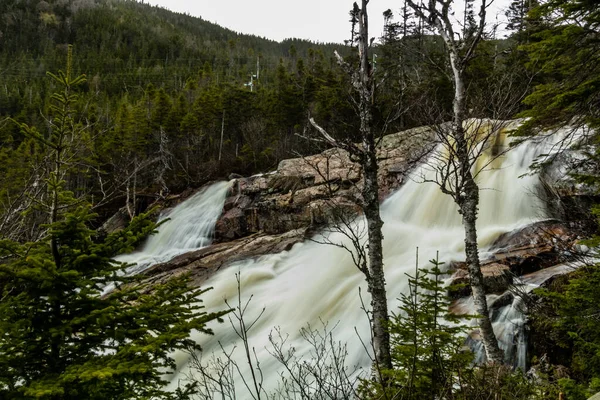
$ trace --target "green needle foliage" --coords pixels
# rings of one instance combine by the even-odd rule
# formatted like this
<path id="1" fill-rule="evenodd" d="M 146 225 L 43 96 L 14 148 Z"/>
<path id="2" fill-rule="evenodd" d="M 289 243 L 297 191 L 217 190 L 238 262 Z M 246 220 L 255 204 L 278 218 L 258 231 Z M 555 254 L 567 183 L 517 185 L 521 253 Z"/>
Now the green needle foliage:
<path id="1" fill-rule="evenodd" d="M 463 322 L 465 317 L 449 313 L 450 301 L 447 295 L 447 289 L 443 285 L 443 274 L 440 268 L 442 264 L 436 259 L 430 260 L 431 269 L 417 269 L 414 276 L 408 276 L 409 284 L 409 291 L 401 296 L 400 314 L 393 317 L 390 327 L 393 339 L 393 357 L 398 363 L 392 374 L 395 381 L 403 386 L 406 395 L 402 397 L 408 399 L 437 398 L 450 391 L 457 373 L 469 365 L 472 360 L 472 353 L 466 348 L 464 342 L 469 329 Z"/>
<path id="2" fill-rule="evenodd" d="M 63 188 L 62 175 L 77 155 L 71 144 L 77 143 L 84 131 L 73 119 L 71 107 L 77 100 L 72 88 L 84 81 L 84 77 L 70 78 L 70 56 L 66 72 L 51 76 L 61 84 L 61 91 L 52 96 L 54 103 L 51 109 L 51 131 L 45 136 L 29 126 L 20 125 L 23 131 L 47 149 L 47 168 L 50 172 L 45 182 L 47 195 L 36 201 L 37 212 L 46 213 L 45 235 L 42 240 L 24 244 L 6 240 L 0 241 L 0 399 L 115 399 L 186 398 L 194 389 L 189 385 L 174 393 L 164 391 L 168 375 L 176 366 L 172 355 L 175 350 L 198 351 L 200 347 L 188 337 L 193 330 L 212 334 L 206 323 L 219 318 L 225 313 L 206 313 L 199 298 L 206 290 L 188 288 L 185 276 L 148 288 L 138 277 L 124 277 L 122 271 L 127 265 L 114 261 L 115 255 L 131 250 L 157 227 L 145 214 L 137 217 L 122 231 L 102 237 L 89 227 L 95 216 L 86 202 Z M 103 288 L 113 281 L 117 289 L 108 295 L 103 295 Z"/>
<path id="3" fill-rule="evenodd" d="M 531 134 L 542 125 L 556 127 L 568 122 L 585 123 L 592 127 L 597 127 L 600 123 L 599 105 L 600 101 L 600 41 L 598 37 L 598 28 L 600 24 L 600 10 L 596 1 L 588 0 L 577 1 L 573 0 L 549 0 L 529 11 L 530 18 L 537 19 L 544 22 L 545 28 L 534 34 L 534 42 L 523 47 L 529 54 L 529 66 L 533 71 L 541 67 L 543 82 L 525 99 L 525 103 L 532 107 L 522 115 L 530 118 L 521 129 L 521 134 Z"/>
<path id="4" fill-rule="evenodd" d="M 388 379 L 386 388 L 373 380 L 363 382 L 361 388 L 361 398 L 370 399 L 400 399 L 404 400 L 445 399 L 477 400 L 481 399 L 514 400 L 545 399 L 543 391 L 535 388 L 520 371 L 513 371 L 510 367 L 495 364 L 477 365 L 473 364 L 473 352 L 466 346 L 465 339 L 472 329 L 465 322 L 475 315 L 457 315 L 450 312 L 451 303 L 447 293 L 448 289 L 443 280 L 445 275 L 440 268 L 442 264 L 437 258 L 430 261 L 431 265 L 429 269 L 416 269 L 414 276 L 408 276 L 409 290 L 400 297 L 400 312 L 392 316 L 389 327 L 392 341 L 393 370 L 384 371 Z"/>
<path id="5" fill-rule="evenodd" d="M 0 306 L 0 397 L 8 399 L 29 398 L 58 399 L 133 399 L 154 397 L 169 398 L 163 391 L 164 373 L 176 367 L 170 352 L 179 349 L 198 350 L 198 346 L 188 337 L 192 329 L 211 334 L 204 324 L 222 315 L 204 312 L 198 298 L 205 291 L 188 289 L 184 278 L 174 279 L 163 285 L 155 286 L 150 294 L 136 283 L 137 279 L 117 276 L 125 265 L 113 261 L 112 257 L 135 244 L 155 228 L 145 215 L 136 218 L 127 229 L 99 241 L 88 225 L 94 215 L 82 206 L 50 226 L 49 236 L 59 244 L 60 267 L 55 263 L 51 249 L 46 241 L 20 245 L 13 242 L 0 242 L 0 255 L 6 260 L 0 267 L 0 288 L 2 295 Z M 125 285 L 109 296 L 101 296 L 103 286 L 113 281 Z"/>
<path id="6" fill-rule="evenodd" d="M 472 361 L 473 355 L 465 346 L 465 338 L 469 330 L 463 322 L 465 317 L 449 313 L 450 302 L 443 280 L 443 273 L 439 267 L 443 264 L 436 259 L 430 260 L 432 266 L 428 269 L 416 269 L 414 276 L 408 276 L 409 288 L 408 292 L 400 296 L 400 313 L 392 315 L 389 328 L 391 334 L 393 369 L 384 373 L 388 376 L 389 387 L 384 388 L 376 387 L 377 383 L 369 382 L 364 389 L 365 393 L 370 392 L 370 398 L 399 398 L 404 399 L 451 398 L 453 386 L 457 381 L 460 372 L 467 369 Z"/>
<path id="7" fill-rule="evenodd" d="M 600 293 L 598 289 L 600 282 L 600 266 L 596 264 L 579 269 L 568 277 L 558 280 L 549 289 L 540 289 L 536 293 L 544 299 L 543 308 L 533 316 L 533 327 L 536 332 L 540 332 L 554 351 L 549 352 L 550 361 L 554 364 L 561 364 L 567 367 L 570 373 L 569 380 L 565 377 L 558 379 L 558 383 L 568 395 L 569 399 L 585 399 L 600 390 Z"/>

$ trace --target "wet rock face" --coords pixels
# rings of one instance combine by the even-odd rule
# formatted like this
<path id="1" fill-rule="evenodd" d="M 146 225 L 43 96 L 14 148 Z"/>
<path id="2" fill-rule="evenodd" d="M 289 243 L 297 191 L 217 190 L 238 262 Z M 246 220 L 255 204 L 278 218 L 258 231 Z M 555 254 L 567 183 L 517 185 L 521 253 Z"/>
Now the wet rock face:
<path id="1" fill-rule="evenodd" d="M 519 276 L 552 266 L 571 259 L 574 255 L 577 235 L 563 223 L 555 220 L 547 220 L 538 222 L 499 236 L 491 246 L 489 256 L 481 261 L 481 268 L 486 289 L 490 293 L 504 293 L 513 281 L 513 276 Z M 469 276 L 464 262 L 456 262 L 450 268 L 455 269 L 452 282 L 458 284 L 469 284 Z M 467 285 L 451 292 L 451 297 L 456 298 L 470 294 L 470 289 Z"/>
<path id="2" fill-rule="evenodd" d="M 360 191 L 362 187 L 362 171 L 360 166 L 346 151 L 338 149 L 330 149 L 316 155 L 281 161 L 276 171 L 269 174 L 237 179 L 225 204 L 224 213 L 216 224 L 215 241 L 229 241 L 256 233 L 277 234 L 296 229 L 326 225 L 334 221 L 341 213 L 355 215 L 359 213 Z M 403 184 L 406 173 L 435 146 L 434 132 L 427 128 L 417 128 L 383 137 L 378 146 L 380 197 L 382 199 Z"/>
<path id="3" fill-rule="evenodd" d="M 514 300 L 514 294 L 508 291 L 492 300 L 488 305 L 490 312 L 490 317 L 492 321 L 496 321 L 501 313 L 503 308 L 512 304 Z"/>
<path id="4" fill-rule="evenodd" d="M 255 258 L 265 255 L 278 253 L 289 250 L 297 243 L 304 241 L 306 233 L 302 228 L 277 235 L 256 234 L 243 238 L 224 243 L 217 243 L 198 250 L 180 255 L 167 262 L 155 265 L 144 271 L 143 275 L 147 277 L 145 283 L 150 287 L 155 284 L 164 283 L 174 276 L 189 273 L 191 279 L 190 286 L 199 287 L 207 279 L 220 269 L 237 261 Z"/>
<path id="5" fill-rule="evenodd" d="M 494 262 L 502 263 L 509 266 L 514 275 L 523 275 L 554 265 L 570 259 L 574 251 L 573 247 L 577 239 L 577 235 L 567 227 L 565 223 L 554 220 L 547 220 L 538 222 L 502 235 L 492 244 L 491 249 L 494 253 L 491 258 Z"/>
<path id="6" fill-rule="evenodd" d="M 591 218 L 590 210 L 592 206 L 599 203 L 598 188 L 591 185 L 587 185 L 577 181 L 573 176 L 578 174 L 597 176 L 598 172 L 594 164 L 586 162 L 586 157 L 583 153 L 586 149 L 585 145 L 580 149 L 566 149 L 557 154 L 540 168 L 540 179 L 546 191 L 547 203 L 553 216 L 567 222 L 573 228 L 586 233 L 597 232 L 598 226 L 596 218 Z"/>
<path id="7" fill-rule="evenodd" d="M 572 238 L 572 232 L 561 222 L 557 220 L 547 220 L 534 223 L 513 231 L 502 234 L 492 243 L 491 250 L 512 250 L 518 248 L 522 248 L 533 247 L 550 243 L 554 243 L 568 241 Z"/>
<path id="8" fill-rule="evenodd" d="M 292 230 L 317 225 L 322 225 L 332 221 L 336 212 L 345 212 L 357 214 L 359 210 L 355 201 L 356 195 L 352 189 L 344 189 L 338 184 L 323 184 L 306 187 L 300 184 L 293 184 L 292 189 L 283 192 L 273 188 L 281 182 L 280 176 L 267 176 L 246 186 L 246 182 L 232 189 L 232 193 L 226 200 L 223 214 L 217 222 L 215 232 L 216 241 L 225 241 L 232 240 L 260 232 L 268 234 L 278 234 Z M 265 188 L 256 191 L 256 186 Z"/>
<path id="9" fill-rule="evenodd" d="M 481 266 L 481 269 L 483 276 L 484 287 L 487 293 L 503 293 L 513 281 L 513 275 L 510 270 L 510 267 L 506 265 L 498 263 L 490 263 Z M 459 285 L 459 287 L 451 289 L 450 293 L 452 298 L 458 298 L 470 295 L 471 291 L 469 284 L 470 280 L 468 272 L 465 263 L 456 263 L 455 266 L 457 269 L 452 277 L 452 285 Z"/>
<path id="10" fill-rule="evenodd" d="M 108 220 L 107 219 L 101 227 L 100 230 L 105 233 L 108 234 L 114 233 L 120 231 L 125 228 L 130 221 L 130 218 L 125 207 L 123 207 L 116 211 Z"/>

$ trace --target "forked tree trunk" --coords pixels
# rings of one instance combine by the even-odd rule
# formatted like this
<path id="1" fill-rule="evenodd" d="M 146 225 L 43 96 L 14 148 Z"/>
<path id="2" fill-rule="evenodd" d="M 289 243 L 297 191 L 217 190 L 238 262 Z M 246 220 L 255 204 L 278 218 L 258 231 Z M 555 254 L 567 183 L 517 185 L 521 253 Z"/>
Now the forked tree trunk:
<path id="1" fill-rule="evenodd" d="M 442 187 L 446 193 L 452 194 L 459 208 L 465 232 L 465 254 L 470 278 L 470 282 L 483 342 L 489 360 L 501 364 L 504 360 L 504 354 L 499 348 L 497 339 L 493 331 L 483 285 L 483 280 L 478 251 L 476 223 L 479 203 L 479 189 L 471 171 L 471 167 L 475 161 L 471 146 L 476 145 L 474 140 L 469 142 L 463 123 L 466 117 L 466 95 L 464 73 L 469 63 L 473 58 L 475 50 L 483 36 L 486 16 L 487 0 L 480 0 L 479 23 L 471 37 L 466 37 L 466 25 L 461 39 L 456 39 L 451 11 L 452 0 L 440 2 L 432 1 L 418 4 L 413 0 L 405 0 L 420 19 L 438 32 L 444 41 L 453 74 L 454 88 L 452 130 L 443 134 L 452 138 L 456 147 L 451 153 L 458 165 L 457 170 L 449 173 L 456 174 L 456 187 Z"/>

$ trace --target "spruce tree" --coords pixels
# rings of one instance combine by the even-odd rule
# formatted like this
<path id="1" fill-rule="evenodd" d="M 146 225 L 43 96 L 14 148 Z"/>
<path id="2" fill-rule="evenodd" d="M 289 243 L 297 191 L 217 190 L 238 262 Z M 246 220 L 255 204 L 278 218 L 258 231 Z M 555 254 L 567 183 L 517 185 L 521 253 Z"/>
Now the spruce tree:
<path id="1" fill-rule="evenodd" d="M 41 144 L 48 152 L 50 174 L 45 181 L 47 195 L 36 201 L 39 211 L 47 214 L 46 233 L 42 240 L 24 244 L 0 239 L 0 395 L 4 399 L 115 399 L 184 398 L 193 391 L 191 384 L 174 393 L 165 392 L 166 375 L 176 367 L 171 352 L 178 350 L 198 351 L 200 347 L 188 337 L 192 330 L 211 334 L 205 323 L 220 317 L 223 313 L 206 313 L 198 298 L 205 290 L 189 290 L 185 277 L 173 279 L 163 284 L 147 287 L 138 277 L 128 278 L 119 273 L 127 266 L 113 260 L 117 254 L 130 250 L 157 227 L 145 214 L 135 218 L 125 230 L 102 237 L 89 227 L 95 217 L 84 198 L 75 198 L 72 192 L 65 189 L 65 179 L 74 149 L 70 147 L 82 132 L 73 115 L 73 105 L 78 100 L 73 88 L 85 81 L 85 76 L 71 77 L 70 52 L 66 72 L 49 74 L 62 89 L 54 95 L 49 119 L 53 122 L 48 135 L 26 125 L 20 125 L 25 134 Z M 112 282 L 118 289 L 105 295 L 103 289 Z"/>
<path id="2" fill-rule="evenodd" d="M 543 21 L 545 29 L 541 29 L 533 36 L 537 40 L 524 47 L 530 58 L 529 67 L 543 77 L 543 82 L 525 99 L 525 103 L 532 108 L 521 115 L 529 118 L 521 129 L 521 133 L 534 134 L 540 126 L 555 127 L 570 123 L 585 123 L 592 127 L 600 127 L 600 41 L 597 36 L 600 25 L 600 10 L 595 1 L 552 0 L 544 3 L 530 11 L 529 16 Z"/>
<path id="3" fill-rule="evenodd" d="M 540 4 L 537 0 L 513 0 L 509 6 L 505 14 L 508 20 L 508 23 L 506 29 L 513 32 L 518 36 L 516 38 L 519 43 L 524 43 L 528 41 L 529 35 L 526 31 L 530 29 L 530 25 L 533 21 L 528 17 L 528 13 L 535 7 L 536 7 Z"/>
<path id="4" fill-rule="evenodd" d="M 365 398 L 385 398 L 420 399 L 453 398 L 454 392 L 458 392 L 458 388 L 453 388 L 460 374 L 472 370 L 471 363 L 474 355 L 465 347 L 465 338 L 469 330 L 464 321 L 471 317 L 452 314 L 449 310 L 450 302 L 447 292 L 448 288 L 444 286 L 444 274 L 440 268 L 443 264 L 436 259 L 430 260 L 431 268 L 416 268 L 414 275 L 408 275 L 408 292 L 400 295 L 399 312 L 391 315 L 389 327 L 391 343 L 392 369 L 385 371 L 389 383 L 388 387 L 383 387 L 374 381 L 365 382 L 362 388 Z"/>

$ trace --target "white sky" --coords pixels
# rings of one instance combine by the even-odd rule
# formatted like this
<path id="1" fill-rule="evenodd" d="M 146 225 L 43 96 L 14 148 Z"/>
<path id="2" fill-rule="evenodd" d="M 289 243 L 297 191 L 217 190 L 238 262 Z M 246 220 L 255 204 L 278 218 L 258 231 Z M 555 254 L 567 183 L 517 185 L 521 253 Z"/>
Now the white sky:
<path id="1" fill-rule="evenodd" d="M 353 0 L 144 0 L 148 4 L 161 6 L 171 10 L 197 16 L 238 32 L 256 35 L 279 41 L 293 37 L 320 42 L 335 42 L 340 43 L 349 38 L 350 27 L 348 14 L 353 4 Z M 383 22 L 382 12 L 391 8 L 396 15 L 402 3 L 397 0 L 371 0 L 368 6 L 370 21 L 370 37 L 381 37 Z M 494 23 L 499 9 L 503 10 L 511 0 L 496 0 L 488 14 L 488 21 Z M 502 10 L 499 19 L 503 18 Z"/>

